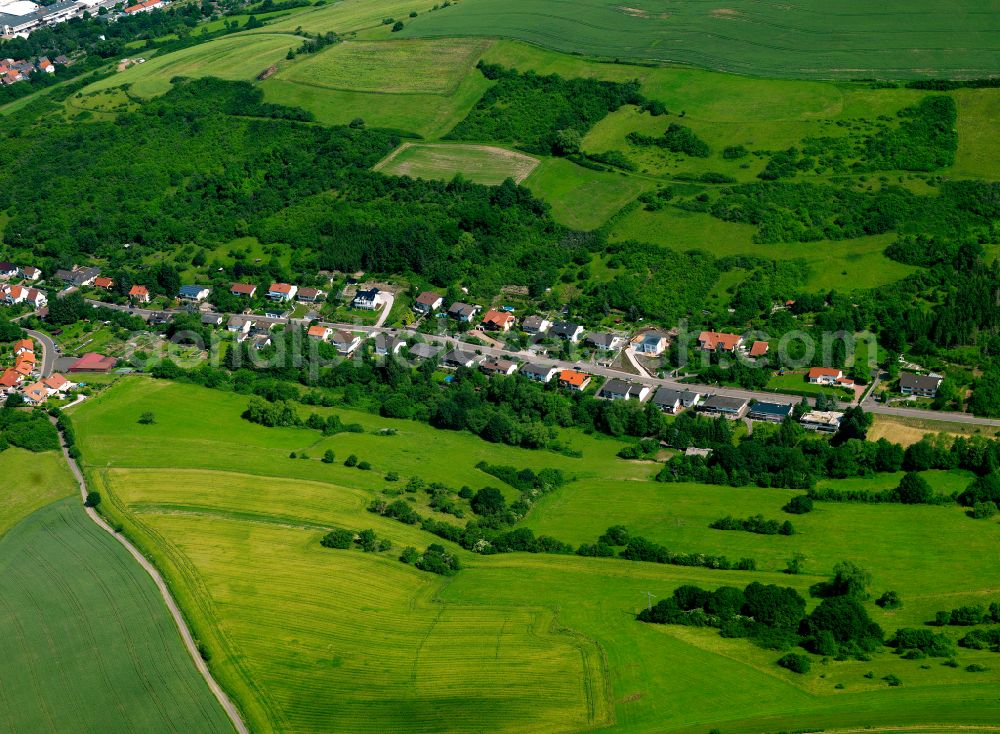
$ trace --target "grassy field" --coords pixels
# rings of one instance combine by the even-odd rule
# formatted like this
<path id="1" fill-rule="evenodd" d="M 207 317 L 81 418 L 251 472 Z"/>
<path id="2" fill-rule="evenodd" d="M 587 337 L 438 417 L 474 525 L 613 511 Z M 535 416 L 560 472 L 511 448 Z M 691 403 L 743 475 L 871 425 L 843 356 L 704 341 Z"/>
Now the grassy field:
<path id="1" fill-rule="evenodd" d="M 74 493 L 76 489 L 72 476 L 61 455 L 55 452 L 35 453 L 16 448 L 10 448 L 0 453 L 0 486 L 0 536 L 34 511 L 54 501 Z"/>
<path id="2" fill-rule="evenodd" d="M 291 82 L 335 89 L 384 94 L 424 94 L 447 95 L 454 93 L 484 51 L 492 44 L 490 40 L 395 41 L 376 42 L 350 41 L 336 45 L 317 54 L 306 55 L 293 64 L 288 65 L 275 77 Z"/>
<path id="3" fill-rule="evenodd" d="M 83 90 L 82 95 L 121 86 L 128 83 L 133 94 L 146 98 L 160 95 L 170 88 L 170 79 L 176 76 L 200 77 L 213 76 L 229 80 L 250 81 L 269 66 L 283 60 L 289 48 L 294 48 L 301 44 L 301 38 L 288 34 L 256 33 L 229 36 L 161 56 L 156 56 L 141 64 L 132 66 L 124 71 L 90 85 Z"/>
<path id="4" fill-rule="evenodd" d="M 232 732 L 231 725 L 192 663 L 153 583 L 121 546 L 86 518 L 77 497 L 67 497 L 36 511 L 0 538 L 0 624 L 5 632 L 0 638 L 0 677 L 4 682 L 0 703 L 0 726 L 7 732 L 81 731 L 122 732 Z M 72 492 L 71 481 L 51 484 Z"/>
<path id="5" fill-rule="evenodd" d="M 477 183 L 496 185 L 509 178 L 520 184 L 535 168 L 539 161 L 531 156 L 499 147 L 461 144 L 415 144 L 406 142 L 376 165 L 374 170 L 379 170 L 388 175 L 404 175 L 416 178 L 450 180 L 459 172 L 466 178 Z"/>
<path id="6" fill-rule="evenodd" d="M 871 78 L 970 77 L 985 76 L 995 71 L 995 51 L 991 35 L 997 8 L 966 0 L 917 0 L 893 12 L 860 0 L 848 0 L 833 7 L 818 0 L 805 0 L 796 4 L 763 4 L 746 0 L 735 0 L 724 5 L 672 1 L 653 3 L 644 0 L 626 7 L 610 0 L 589 0 L 572 4 L 546 0 L 477 0 L 459 3 L 447 12 L 427 14 L 410 21 L 400 35 L 415 37 L 490 35 L 518 39 L 561 51 L 608 57 L 689 64 L 723 71 L 764 76 L 806 78 Z"/>
<path id="7" fill-rule="evenodd" d="M 806 589 L 841 559 L 856 560 L 872 571 L 876 594 L 889 587 L 903 594 L 904 608 L 893 613 L 869 607 L 884 628 L 920 624 L 938 609 L 991 598 L 1000 526 L 966 519 L 959 508 L 820 504 L 811 515 L 793 517 L 797 535 L 779 538 L 710 530 L 708 523 L 726 514 L 778 517 L 790 491 L 652 483 L 656 464 L 615 459 L 620 442 L 566 432 L 582 459 L 488 444 L 469 435 L 337 409 L 345 421 L 360 421 L 366 432 L 323 437 L 305 429 L 265 429 L 240 419 L 247 397 L 129 377 L 76 411 L 75 421 L 90 475 L 112 511 L 163 568 L 188 615 L 213 652 L 212 668 L 260 731 L 422 731 L 455 730 L 575 731 L 607 723 L 622 732 L 778 731 L 782 729 L 995 722 L 1000 712 L 994 693 L 1000 676 L 992 654 L 961 651 L 960 664 L 979 662 L 991 670 L 977 675 L 879 653 L 872 661 L 816 664 L 811 675 L 795 676 L 774 666 L 776 654 L 707 630 L 639 625 L 632 619 L 649 591 L 661 599 L 682 583 L 743 585 L 753 579 Z M 384 472 L 477 487 L 497 482 L 474 467 L 481 458 L 520 467 L 559 467 L 575 480 L 537 503 L 525 525 L 572 543 L 591 541 L 611 523 L 621 523 L 677 550 L 754 556 L 758 572 L 725 572 L 562 556 L 477 556 L 456 549 L 467 568 L 448 581 L 419 573 L 393 559 L 403 545 L 423 547 L 434 539 L 417 529 L 365 513 L 364 506 L 385 487 Z M 317 541 L 331 527 L 371 528 L 395 547 L 387 554 L 324 550 Z M 371 472 L 317 461 L 327 448 L 373 462 Z M 968 473 L 928 472 L 926 477 L 940 493 L 962 488 L 970 479 Z M 798 577 L 779 573 L 794 552 L 806 555 L 806 572 Z M 872 489 L 895 485 L 899 474 L 870 479 Z M 156 413 L 157 424 L 139 427 L 134 422 L 146 409 Z M 879 679 L 890 672 L 901 676 L 905 686 L 894 690 Z M 866 479 L 843 482 L 843 487 L 864 488 Z M 395 436 L 375 436 L 380 428 L 397 428 Z M 312 458 L 289 459 L 291 450 Z M 420 495 L 417 508 L 430 515 Z"/>
<path id="8" fill-rule="evenodd" d="M 561 158 L 547 158 L 541 160 L 539 165 L 523 183 L 538 197 L 550 204 L 553 218 L 558 222 L 574 229 L 589 230 L 599 227 L 611 216 L 644 191 L 655 186 L 652 182 L 632 176 L 590 170 Z"/>

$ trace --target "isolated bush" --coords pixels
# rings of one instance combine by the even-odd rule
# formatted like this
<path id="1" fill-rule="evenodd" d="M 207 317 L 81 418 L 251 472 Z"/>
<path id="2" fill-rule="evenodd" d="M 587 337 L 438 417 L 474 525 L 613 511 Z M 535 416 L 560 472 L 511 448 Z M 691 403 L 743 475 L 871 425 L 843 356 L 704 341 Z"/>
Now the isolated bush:
<path id="1" fill-rule="evenodd" d="M 778 665 L 799 674 L 804 674 L 809 672 L 811 668 L 811 664 L 809 658 L 805 655 L 794 653 L 788 653 L 777 661 Z"/>

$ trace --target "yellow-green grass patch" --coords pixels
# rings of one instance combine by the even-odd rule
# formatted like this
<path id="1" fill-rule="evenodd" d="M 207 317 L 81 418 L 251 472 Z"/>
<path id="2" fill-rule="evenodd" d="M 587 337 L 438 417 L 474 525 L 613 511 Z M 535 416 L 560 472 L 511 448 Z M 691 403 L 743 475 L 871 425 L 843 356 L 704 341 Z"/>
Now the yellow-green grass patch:
<path id="1" fill-rule="evenodd" d="M 539 164 L 538 159 L 522 153 L 499 147 L 469 144 L 424 144 L 405 142 L 373 168 L 388 175 L 407 176 L 415 178 L 450 180 L 457 174 L 477 183 L 496 185 L 509 178 L 520 184 Z"/>
<path id="2" fill-rule="evenodd" d="M 396 41 L 347 41 L 315 54 L 301 56 L 284 66 L 275 77 L 302 84 L 342 90 L 386 94 L 427 94 L 448 95 L 454 93 L 463 79 L 471 70 L 479 57 L 492 43 L 487 40 Z M 383 104 L 394 104 L 394 100 L 386 99 Z"/>
<path id="3" fill-rule="evenodd" d="M 655 186 L 652 181 L 622 174 L 596 171 L 579 166 L 567 160 L 559 158 L 545 158 L 524 183 L 535 195 L 550 204 L 552 217 L 558 222 L 574 229 L 591 230 L 601 226 L 610 217 L 644 191 Z"/>
<path id="4" fill-rule="evenodd" d="M 77 490 L 75 482 L 61 454 L 57 452 L 36 453 L 12 447 L 0 452 L 0 535 L 36 510 L 54 501 L 72 494 Z"/>
<path id="5" fill-rule="evenodd" d="M 869 440 L 877 440 L 881 438 L 907 446 L 920 441 L 924 436 L 944 433 L 954 436 L 965 436 L 976 435 L 993 438 L 1000 434 L 1000 430 L 994 427 L 950 422 L 934 421 L 890 415 L 873 414 L 874 421 L 869 433 Z"/>
<path id="6" fill-rule="evenodd" d="M 431 10 L 433 3 L 428 0 L 340 0 L 321 7 L 310 8 L 292 13 L 288 16 L 268 25 L 265 31 L 293 31 L 300 27 L 306 31 L 314 33 L 334 32 L 342 35 L 364 29 L 381 27 L 386 17 L 406 21 L 410 12 L 424 13 Z"/>
<path id="7" fill-rule="evenodd" d="M 130 91 L 139 97 L 150 98 L 164 93 L 170 89 L 170 81 L 174 76 L 197 77 L 216 77 L 227 80 L 250 81 L 271 65 L 283 60 L 289 48 L 294 48 L 302 44 L 299 37 L 288 34 L 259 33 L 229 36 L 150 59 L 86 87 L 83 91 L 84 95 L 100 90 L 130 84 Z"/>

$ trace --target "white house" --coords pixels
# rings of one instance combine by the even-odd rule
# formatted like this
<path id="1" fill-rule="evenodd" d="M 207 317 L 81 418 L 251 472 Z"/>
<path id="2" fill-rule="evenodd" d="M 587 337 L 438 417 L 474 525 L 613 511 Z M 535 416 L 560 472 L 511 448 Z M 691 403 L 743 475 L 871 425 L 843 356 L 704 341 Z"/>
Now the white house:
<path id="1" fill-rule="evenodd" d="M 297 286 L 284 283 L 272 283 L 269 287 L 267 295 L 268 298 L 275 301 L 291 301 L 295 296 L 298 290 Z"/>
<path id="2" fill-rule="evenodd" d="M 366 310 L 378 310 L 384 303 L 380 290 L 377 287 L 365 290 L 358 290 L 355 295 L 352 301 L 351 307 Z"/>

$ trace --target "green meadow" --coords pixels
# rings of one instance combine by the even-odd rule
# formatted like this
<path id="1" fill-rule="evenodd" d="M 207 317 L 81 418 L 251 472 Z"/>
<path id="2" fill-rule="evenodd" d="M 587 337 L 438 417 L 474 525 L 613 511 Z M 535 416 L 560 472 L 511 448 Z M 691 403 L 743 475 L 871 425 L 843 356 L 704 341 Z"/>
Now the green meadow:
<path id="1" fill-rule="evenodd" d="M 992 42 L 991 9 L 969 0 L 913 0 L 902 10 L 886 13 L 882 5 L 850 0 L 831 5 L 820 0 L 807 0 L 794 4 L 764 4 L 747 0 L 734 0 L 723 5 L 670 0 L 655 3 L 641 0 L 626 6 L 610 0 L 563 3 L 552 0 L 478 0 L 458 3 L 447 11 L 421 15 L 409 22 L 400 35 L 414 37 L 471 36 L 489 35 L 516 39 L 560 51 L 612 58 L 685 64 L 748 75 L 801 78 L 973 78 L 995 72 L 995 49 Z"/>
<path id="2" fill-rule="evenodd" d="M 682 583 L 744 585 L 753 579 L 805 589 L 828 575 L 835 562 L 852 559 L 872 571 L 875 594 L 892 587 L 904 596 L 904 608 L 888 613 L 870 604 L 870 613 L 890 633 L 898 626 L 920 625 L 941 608 L 992 600 L 1000 525 L 969 520 L 958 508 L 821 504 L 811 515 L 792 517 L 798 533 L 789 537 L 711 530 L 707 524 L 723 515 L 779 517 L 791 491 L 655 483 L 656 463 L 618 460 L 619 441 L 568 431 L 561 437 L 583 455 L 579 458 L 490 444 L 471 435 L 339 408 L 321 410 L 363 425 L 364 432 L 328 436 L 303 428 L 264 428 L 241 419 L 248 397 L 141 378 L 127 378 L 73 411 L 89 481 L 103 493 L 105 508 L 156 561 L 210 653 L 213 672 L 236 699 L 255 731 L 563 731 L 605 727 L 624 732 L 744 732 L 901 725 L 985 725 L 1000 717 L 995 691 L 1000 673 L 991 653 L 960 651 L 958 669 L 903 660 L 886 651 L 865 662 L 814 662 L 813 673 L 798 676 L 775 666 L 776 653 L 702 629 L 638 624 L 633 618 L 650 594 L 663 599 Z M 475 468 L 480 460 L 535 469 L 557 467 L 574 479 L 538 502 L 523 525 L 571 543 L 592 542 L 609 524 L 620 523 L 676 550 L 756 557 L 757 572 L 727 572 L 571 556 L 512 554 L 481 557 L 444 543 L 461 558 L 464 569 L 450 579 L 425 574 L 395 560 L 402 546 L 424 547 L 437 539 L 420 530 L 366 512 L 366 505 L 392 484 L 386 473 L 476 488 L 499 481 Z M 332 528 L 372 529 L 393 546 L 383 554 L 323 549 L 318 540 Z M 966 473 L 928 472 L 925 477 L 939 493 L 961 489 L 970 478 Z M 796 552 L 805 556 L 805 572 L 795 577 L 780 572 Z M 372 464 L 368 472 L 341 464 L 349 453 Z M 871 479 L 873 490 L 893 485 L 899 474 Z M 905 681 L 901 688 L 888 688 L 880 677 L 893 673 Z M 423 515 L 435 515 L 420 492 L 412 496 Z M 990 669 L 974 675 L 961 669 L 974 661 Z M 135 423 L 146 410 L 157 416 L 152 426 Z M 332 465 L 318 460 L 328 448 L 338 457 Z M 864 478 L 843 483 L 843 487 L 864 488 Z"/>
<path id="3" fill-rule="evenodd" d="M 22 733 L 74 731 L 130 732 L 231 732 L 233 728 L 193 664 L 154 584 L 124 548 L 85 516 L 75 483 L 60 453 L 32 454 L 12 447 L 0 453 L 0 626 L 5 631 L 0 637 L 0 728 L 7 732 Z"/>
<path id="4" fill-rule="evenodd" d="M 406 142 L 373 168 L 389 175 L 404 175 L 416 178 L 450 180 L 459 174 L 474 182 L 489 185 L 498 185 L 509 177 L 519 184 L 532 172 L 539 163 L 538 159 L 525 154 L 499 147 L 461 144 L 423 144 Z"/>

